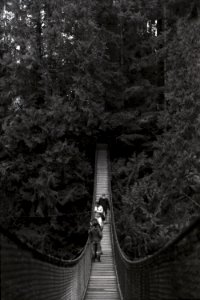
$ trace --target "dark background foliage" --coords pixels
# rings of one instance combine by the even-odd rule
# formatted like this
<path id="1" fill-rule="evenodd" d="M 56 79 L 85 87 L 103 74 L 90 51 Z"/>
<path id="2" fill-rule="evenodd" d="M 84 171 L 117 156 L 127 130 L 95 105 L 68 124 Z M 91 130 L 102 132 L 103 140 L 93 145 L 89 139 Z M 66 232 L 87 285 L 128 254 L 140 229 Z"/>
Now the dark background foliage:
<path id="1" fill-rule="evenodd" d="M 117 229 L 122 248 L 131 259 L 151 254 L 172 238 L 195 216 L 199 213 L 199 111 L 199 1 L 170 0 L 166 1 L 148 0 L 100 0 L 54 1 L 4 0 L 1 6 L 0 25 L 0 82 L 1 98 L 0 121 L 1 125 L 0 152 L 1 223 L 10 230 L 14 231 L 23 239 L 41 251 L 66 258 L 73 257 L 79 253 L 86 242 L 92 199 L 94 155 L 96 142 L 109 142 L 112 155 L 112 183 Z"/>

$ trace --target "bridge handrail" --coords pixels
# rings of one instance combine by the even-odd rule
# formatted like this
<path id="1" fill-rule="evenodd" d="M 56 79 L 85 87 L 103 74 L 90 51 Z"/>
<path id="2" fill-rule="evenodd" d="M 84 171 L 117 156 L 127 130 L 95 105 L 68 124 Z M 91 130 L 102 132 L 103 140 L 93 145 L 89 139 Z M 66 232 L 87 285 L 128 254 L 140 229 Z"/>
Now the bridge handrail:
<path id="1" fill-rule="evenodd" d="M 80 255 L 76 258 L 72 260 L 67 260 L 61 259 L 48 255 L 42 253 L 21 241 L 17 236 L 0 226 L 0 232 L 1 246 L 0 250 L 1 258 L 1 299 L 4 300 L 41 300 L 45 299 L 52 300 L 62 300 L 66 299 L 71 300 L 79 300 L 83 299 L 86 291 L 90 275 L 91 267 L 91 249 L 89 239 Z M 96 195 L 96 184 L 97 180 L 96 175 L 96 169 L 95 167 L 93 197 L 92 212 Z M 95 155 L 95 166 L 97 158 Z"/>
<path id="2" fill-rule="evenodd" d="M 127 300 L 146 300 L 181 299 L 200 299 L 200 217 L 198 218 L 173 240 L 157 252 L 151 256 L 133 261 L 128 259 L 120 247 L 117 235 L 115 223 L 115 219 L 112 200 L 111 179 L 111 166 L 109 157 L 108 155 L 109 177 L 110 175 L 109 186 L 109 190 L 111 205 L 111 226 L 112 232 L 113 248 L 117 273 L 122 299 Z"/>

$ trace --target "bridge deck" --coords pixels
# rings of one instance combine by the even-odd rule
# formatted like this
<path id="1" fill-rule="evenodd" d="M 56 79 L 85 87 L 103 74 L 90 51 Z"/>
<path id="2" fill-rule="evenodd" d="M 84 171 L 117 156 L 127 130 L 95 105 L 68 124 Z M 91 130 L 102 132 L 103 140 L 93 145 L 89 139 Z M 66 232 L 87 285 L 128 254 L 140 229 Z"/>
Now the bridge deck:
<path id="1" fill-rule="evenodd" d="M 95 262 L 92 264 L 92 268 L 89 282 L 88 287 L 85 298 L 85 300 L 120 300 L 120 296 L 119 294 L 113 256 L 111 244 L 111 239 L 110 226 L 109 222 L 104 225 L 102 242 L 101 242 L 103 254 L 101 257 L 101 262 Z M 108 173 L 107 154 L 106 150 L 100 149 L 97 154 L 97 176 L 96 197 L 99 198 L 103 192 L 109 196 L 108 189 Z"/>

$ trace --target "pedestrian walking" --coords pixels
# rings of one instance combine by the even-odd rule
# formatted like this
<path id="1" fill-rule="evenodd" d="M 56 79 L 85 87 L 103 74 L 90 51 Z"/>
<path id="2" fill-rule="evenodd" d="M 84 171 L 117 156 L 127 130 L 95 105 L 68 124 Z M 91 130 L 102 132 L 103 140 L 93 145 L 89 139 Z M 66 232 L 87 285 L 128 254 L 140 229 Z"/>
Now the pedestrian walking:
<path id="1" fill-rule="evenodd" d="M 109 208 L 110 210 L 110 206 L 108 198 L 107 198 L 105 193 L 103 193 L 101 197 L 99 199 L 99 206 L 100 204 L 103 208 L 103 209 L 105 216 L 105 220 L 107 217 L 107 212 Z"/>
<path id="2" fill-rule="evenodd" d="M 99 200 L 96 200 L 96 202 L 94 210 L 94 216 L 97 220 L 99 224 L 101 227 L 102 230 L 103 228 L 103 221 L 105 218 L 104 213 L 103 206 L 99 204 Z"/>
<path id="3" fill-rule="evenodd" d="M 92 257 L 94 262 L 96 258 L 99 262 L 101 261 L 100 257 L 102 252 L 101 247 L 102 231 L 98 222 L 96 219 L 93 219 L 91 223 L 91 226 L 89 230 L 89 238 L 92 244 Z"/>

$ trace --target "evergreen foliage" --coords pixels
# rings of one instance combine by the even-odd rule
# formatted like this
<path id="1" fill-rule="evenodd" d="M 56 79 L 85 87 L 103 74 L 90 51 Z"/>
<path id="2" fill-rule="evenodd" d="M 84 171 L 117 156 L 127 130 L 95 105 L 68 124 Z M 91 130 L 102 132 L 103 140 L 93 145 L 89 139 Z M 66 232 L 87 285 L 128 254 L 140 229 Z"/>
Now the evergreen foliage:
<path id="1" fill-rule="evenodd" d="M 15 230 L 22 238 L 27 239 L 38 249 L 64 257 L 68 257 L 74 248 L 77 255 L 86 240 L 92 199 L 92 171 L 94 146 L 97 141 L 109 142 L 114 153 L 113 162 L 113 195 L 119 238 L 124 251 L 132 258 L 139 257 L 153 253 L 168 240 L 195 215 L 199 213 L 199 152 L 198 148 L 199 130 L 199 13 L 200 9 L 198 1 L 172 0 L 76 0 L 34 0 L 5 0 L 1 6 L 0 21 L 0 76 L 1 100 L 0 121 L 1 125 L 0 148 L 0 183 L 2 199 L 1 204 L 2 220 L 11 230 Z M 78 236 L 82 243 L 75 245 L 75 240 Z"/>
<path id="2" fill-rule="evenodd" d="M 135 258 L 151 254 L 171 239 L 194 217 L 198 215 L 200 206 L 199 197 L 199 152 L 198 148 L 199 132 L 199 85 L 198 81 L 199 67 L 199 19 L 192 11 L 197 8 L 195 1 L 189 5 L 185 1 L 183 11 L 177 11 L 177 1 L 170 1 L 165 7 L 165 31 L 160 33 L 166 38 L 162 48 L 158 49 L 158 57 L 164 57 L 165 76 L 164 81 L 165 85 L 163 103 L 159 106 L 159 110 L 154 119 L 154 130 L 155 134 L 151 139 L 151 143 L 147 143 L 147 147 L 136 153 L 130 158 L 117 161 L 113 165 L 114 197 L 117 204 L 116 213 L 120 240 L 122 246 L 129 257 Z M 144 118 L 141 124 L 145 124 Z M 128 214 L 130 218 L 126 218 Z M 144 111 L 146 112 L 146 105 Z"/>
<path id="3" fill-rule="evenodd" d="M 77 54 L 73 42 L 78 49 L 80 40 L 74 36 L 78 35 L 79 28 L 75 29 L 76 19 L 72 18 L 71 14 L 78 18 L 80 5 L 74 7 L 73 2 L 67 4 L 63 1 L 56 2 L 52 1 L 7 1 L 6 9 L 2 16 L 2 24 L 6 23 L 3 39 L 1 41 L 6 50 L 1 59 L 3 74 L 1 78 L 2 88 L 2 104 L 7 108 L 2 111 L 1 157 L 0 169 L 1 175 L 0 183 L 2 194 L 1 210 L 2 214 L 1 222 L 12 230 L 17 230 L 19 236 L 23 235 L 24 227 L 34 227 L 39 240 L 43 245 L 36 245 L 40 250 L 48 252 L 48 247 L 53 248 L 59 243 L 64 231 L 70 246 L 70 240 L 76 251 L 75 239 L 69 237 L 82 232 L 83 239 L 82 246 L 86 240 L 89 221 L 88 210 L 91 206 L 92 196 L 92 168 L 93 158 L 87 158 L 91 152 L 90 147 L 93 148 L 93 140 L 89 142 L 87 128 L 87 112 L 84 101 L 76 98 L 76 78 L 79 67 L 74 62 Z M 85 218 L 83 225 L 78 222 L 78 215 L 80 210 Z M 61 228 L 59 224 L 59 216 L 64 214 L 66 218 Z M 73 225 L 68 217 L 69 211 L 76 220 Z M 70 24 L 65 23 L 66 11 L 69 15 Z M 39 238 L 41 230 L 47 238 Z M 74 225 L 74 233 L 67 234 Z M 35 241 L 26 233 L 26 239 Z M 53 230 L 56 242 L 52 240 Z M 45 224 L 46 231 L 40 224 Z M 41 220 L 48 220 L 53 219 L 45 223 Z M 47 237 L 50 233 L 50 241 Z"/>

